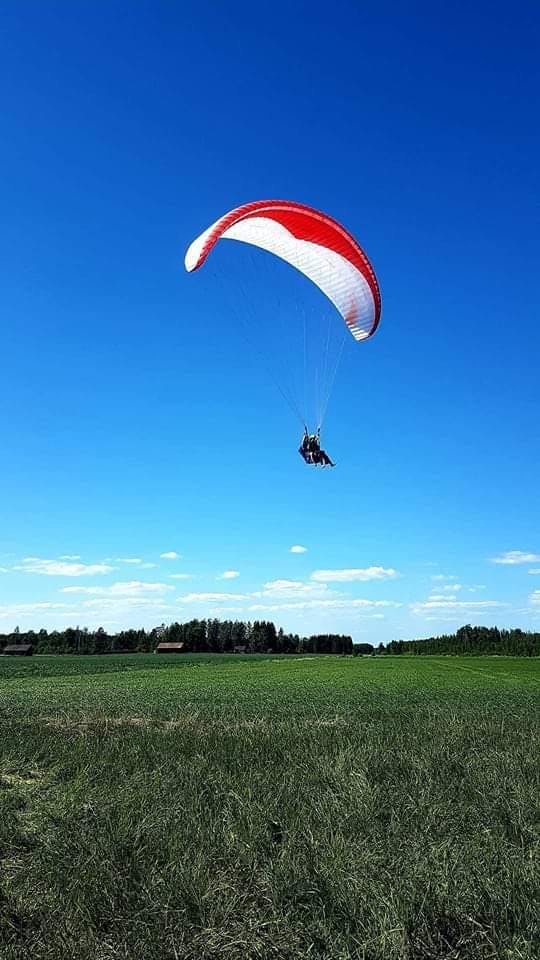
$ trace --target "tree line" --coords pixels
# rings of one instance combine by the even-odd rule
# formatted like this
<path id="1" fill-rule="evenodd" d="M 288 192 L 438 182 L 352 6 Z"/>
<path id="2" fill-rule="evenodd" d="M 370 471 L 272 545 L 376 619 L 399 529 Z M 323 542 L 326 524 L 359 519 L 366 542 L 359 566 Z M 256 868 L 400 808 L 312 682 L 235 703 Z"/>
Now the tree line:
<path id="1" fill-rule="evenodd" d="M 13 632 L 0 634 L 0 651 L 10 644 L 31 644 L 35 653 L 64 654 L 151 653 L 160 642 L 183 643 L 185 652 L 228 653 L 238 652 L 247 653 L 306 654 L 447 655 L 477 655 L 540 656 L 540 633 L 511 629 L 465 625 L 454 633 L 414 640 L 398 640 L 375 647 L 368 643 L 353 644 L 351 636 L 338 634 L 319 634 L 305 637 L 285 632 L 270 621 L 249 622 L 212 619 L 194 619 L 184 623 L 174 623 L 150 629 L 130 629 L 111 634 L 101 627 L 94 630 L 87 628 L 68 628 L 61 631 L 34 630 L 22 631 L 17 627 Z"/>
<path id="2" fill-rule="evenodd" d="M 540 633 L 525 631 L 518 629 L 500 629 L 496 627 L 488 627 L 465 625 L 458 629 L 455 633 L 415 640 L 403 641 L 405 640 L 393 641 L 382 648 L 378 648 L 377 653 L 393 655 L 435 655 L 439 654 L 472 655 L 540 656 Z"/>
<path id="3" fill-rule="evenodd" d="M 194 619 L 184 623 L 163 624 L 150 630 L 140 629 L 127 629 L 111 635 L 102 627 L 94 630 L 87 628 L 68 628 L 62 631 L 32 630 L 23 632 L 17 627 L 13 632 L 0 634 L 0 650 L 11 644 L 31 644 L 34 653 L 53 654 L 92 654 L 153 652 L 160 642 L 183 643 L 185 652 L 230 653 L 236 652 L 289 654 L 298 653 L 325 654 L 351 654 L 353 645 L 351 636 L 334 634 L 323 634 L 306 637 L 287 633 L 270 621 L 249 622 L 213 619 Z"/>

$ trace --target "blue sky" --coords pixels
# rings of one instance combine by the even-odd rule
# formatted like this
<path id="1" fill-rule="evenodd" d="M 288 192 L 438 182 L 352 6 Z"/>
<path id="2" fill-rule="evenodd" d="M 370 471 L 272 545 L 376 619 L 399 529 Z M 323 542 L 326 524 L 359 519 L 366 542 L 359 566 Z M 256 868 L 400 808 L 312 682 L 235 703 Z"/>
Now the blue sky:
<path id="1" fill-rule="evenodd" d="M 429 3 L 335 4 L 153 3 L 6 3 L 0 13 L 0 76 L 2 95 L 0 314 L 4 339 L 1 390 L 3 468 L 0 479 L 0 626 L 143 625 L 196 615 L 267 617 L 301 632 L 338 629 L 374 642 L 441 632 L 468 621 L 537 627 L 540 622 L 538 179 L 538 4 L 458 3 L 448 11 Z M 304 293 L 296 278 L 259 270 L 235 243 L 194 276 L 183 272 L 184 247 L 212 221 L 239 202 L 281 196 L 318 206 L 343 222 L 366 248 L 377 270 L 383 294 L 383 320 L 372 342 L 347 345 L 325 425 L 324 443 L 339 465 L 331 472 L 307 468 L 296 454 L 300 428 L 240 333 L 238 287 L 249 284 L 248 324 L 279 309 L 293 332 Z M 272 364 L 278 354 L 277 327 L 258 343 Z"/>

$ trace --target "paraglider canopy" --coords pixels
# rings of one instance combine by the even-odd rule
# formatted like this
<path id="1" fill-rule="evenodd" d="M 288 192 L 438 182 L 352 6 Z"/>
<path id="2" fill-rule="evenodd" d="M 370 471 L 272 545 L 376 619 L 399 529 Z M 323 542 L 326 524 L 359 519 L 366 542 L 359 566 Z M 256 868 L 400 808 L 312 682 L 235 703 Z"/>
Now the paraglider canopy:
<path id="1" fill-rule="evenodd" d="M 188 272 L 196 271 L 203 265 L 221 239 L 235 239 L 250 248 L 240 260 L 243 266 L 235 276 L 233 268 L 222 271 L 220 303 L 232 288 L 232 303 L 226 314 L 237 321 L 238 329 L 245 328 L 245 334 L 283 398 L 302 424 L 309 443 L 303 441 L 299 452 L 307 464 L 334 465 L 320 445 L 320 433 L 344 349 L 351 337 L 357 342 L 368 340 L 376 331 L 381 315 L 381 299 L 379 285 L 368 257 L 352 235 L 338 221 L 309 206 L 291 201 L 271 199 L 244 204 L 223 215 L 191 243 L 185 255 L 185 267 Z M 250 296 L 249 283 L 259 277 L 258 289 Z M 296 270 L 282 272 L 281 260 Z M 292 280 L 297 296 L 285 280 L 285 272 Z M 259 282 L 267 268 L 269 282 Z M 259 254 L 260 250 L 273 254 L 270 258 Z M 220 257 L 216 256 L 217 270 L 218 275 Z M 251 270 L 244 269 L 251 260 Z"/>
<path id="2" fill-rule="evenodd" d="M 190 272 L 202 266 L 219 239 L 233 239 L 265 249 L 289 263 L 316 284 L 334 305 L 342 317 L 354 339 L 358 341 L 369 339 L 377 328 L 381 313 L 381 299 L 379 287 L 374 271 L 365 253 L 349 232 L 335 220 L 311 207 L 291 201 L 265 200 L 245 204 L 224 215 L 193 241 L 186 252 L 185 267 Z"/>

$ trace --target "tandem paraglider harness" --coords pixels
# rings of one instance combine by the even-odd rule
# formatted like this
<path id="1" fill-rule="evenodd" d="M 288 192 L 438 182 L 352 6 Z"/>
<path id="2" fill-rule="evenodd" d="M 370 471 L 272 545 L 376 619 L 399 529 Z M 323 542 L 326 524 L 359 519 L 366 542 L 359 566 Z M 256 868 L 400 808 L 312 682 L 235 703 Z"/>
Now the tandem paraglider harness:
<path id="1" fill-rule="evenodd" d="M 309 434 L 306 426 L 304 432 L 301 444 L 298 451 L 306 463 L 312 465 L 335 466 L 335 464 L 320 446 L 320 427 L 315 434 Z"/>

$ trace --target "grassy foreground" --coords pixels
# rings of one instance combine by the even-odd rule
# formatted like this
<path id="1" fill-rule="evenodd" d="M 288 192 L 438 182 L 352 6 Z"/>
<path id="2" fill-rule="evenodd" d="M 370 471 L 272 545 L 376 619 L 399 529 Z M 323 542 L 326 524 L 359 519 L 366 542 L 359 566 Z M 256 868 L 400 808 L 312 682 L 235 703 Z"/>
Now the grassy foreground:
<path id="1" fill-rule="evenodd" d="M 281 958 L 396 960 L 403 958 L 529 958 L 540 958 L 539 722 L 540 718 L 540 661 L 509 658 L 242 658 L 199 655 L 172 659 L 152 656 L 38 658 L 0 661 L 0 956 L 2 960 L 56 958 L 146 960 Z"/>

